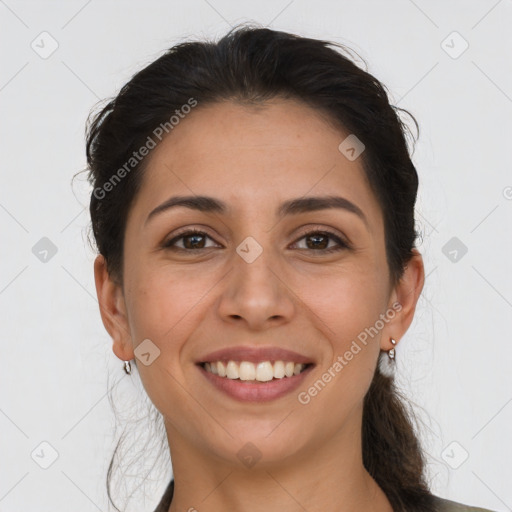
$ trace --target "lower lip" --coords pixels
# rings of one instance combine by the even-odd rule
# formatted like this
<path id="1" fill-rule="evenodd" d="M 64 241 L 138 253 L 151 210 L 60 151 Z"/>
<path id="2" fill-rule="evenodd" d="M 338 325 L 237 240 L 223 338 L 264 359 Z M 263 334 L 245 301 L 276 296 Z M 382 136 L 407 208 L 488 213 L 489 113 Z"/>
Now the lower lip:
<path id="1" fill-rule="evenodd" d="M 315 365 L 311 365 L 299 374 L 291 377 L 285 377 L 265 382 L 251 382 L 238 379 L 231 379 L 224 377 L 220 377 L 206 370 L 200 365 L 197 366 L 202 373 L 215 387 L 231 397 L 240 401 L 248 402 L 265 402 L 279 398 L 297 389 Z"/>

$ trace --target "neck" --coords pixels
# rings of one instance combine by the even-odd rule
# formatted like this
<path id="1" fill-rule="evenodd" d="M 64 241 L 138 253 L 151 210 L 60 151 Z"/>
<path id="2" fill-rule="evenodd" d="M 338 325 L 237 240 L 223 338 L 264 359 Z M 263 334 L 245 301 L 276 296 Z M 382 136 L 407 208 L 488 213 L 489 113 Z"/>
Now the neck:
<path id="1" fill-rule="evenodd" d="M 218 512 L 229 510 L 243 510 L 247 512 L 266 512 L 271 509 L 286 512 L 308 511 L 341 512 L 392 512 L 392 508 L 384 493 L 364 467 L 362 458 L 360 422 L 355 428 L 347 426 L 328 440 L 323 439 L 321 444 L 305 448 L 283 460 L 268 462 L 260 461 L 251 468 L 244 468 L 234 462 L 227 461 L 198 449 L 176 431 L 166 426 L 171 453 L 174 478 L 174 496 L 168 512 L 203 510 Z"/>

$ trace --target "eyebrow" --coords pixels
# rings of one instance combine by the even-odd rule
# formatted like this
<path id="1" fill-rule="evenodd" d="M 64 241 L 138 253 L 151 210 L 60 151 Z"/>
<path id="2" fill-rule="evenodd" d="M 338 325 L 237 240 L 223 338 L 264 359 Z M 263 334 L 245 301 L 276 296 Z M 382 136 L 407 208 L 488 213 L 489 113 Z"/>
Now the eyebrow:
<path id="1" fill-rule="evenodd" d="M 277 217 L 281 218 L 287 215 L 293 215 L 327 209 L 343 209 L 358 216 L 365 224 L 368 229 L 369 227 L 368 220 L 361 209 L 356 205 L 344 197 L 336 196 L 320 196 L 318 197 L 311 197 L 299 198 L 286 201 L 279 206 L 276 213 Z M 207 213 L 228 214 L 230 209 L 225 202 L 209 196 L 176 196 L 168 199 L 150 212 L 145 222 L 146 225 L 152 218 L 165 211 L 178 207 L 183 207 Z"/>

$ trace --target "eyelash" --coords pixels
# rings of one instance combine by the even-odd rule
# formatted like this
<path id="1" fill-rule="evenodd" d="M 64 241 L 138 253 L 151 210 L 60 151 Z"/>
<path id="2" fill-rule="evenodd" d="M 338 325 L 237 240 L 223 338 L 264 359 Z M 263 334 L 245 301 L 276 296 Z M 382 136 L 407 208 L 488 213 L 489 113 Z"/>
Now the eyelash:
<path id="1" fill-rule="evenodd" d="M 301 235 L 294 244 L 303 239 L 311 235 L 316 234 L 326 235 L 337 243 L 339 247 L 333 247 L 326 249 L 314 250 L 316 249 L 299 249 L 301 250 L 310 251 L 327 254 L 351 248 L 350 244 L 331 231 L 323 229 L 319 229 L 315 230 L 309 231 Z M 192 252 L 204 250 L 209 248 L 189 249 L 173 246 L 177 241 L 188 236 L 197 234 L 200 235 L 204 235 L 212 240 L 214 239 L 211 237 L 204 231 L 192 228 L 177 235 L 170 240 L 163 243 L 162 248 L 179 251 Z"/>

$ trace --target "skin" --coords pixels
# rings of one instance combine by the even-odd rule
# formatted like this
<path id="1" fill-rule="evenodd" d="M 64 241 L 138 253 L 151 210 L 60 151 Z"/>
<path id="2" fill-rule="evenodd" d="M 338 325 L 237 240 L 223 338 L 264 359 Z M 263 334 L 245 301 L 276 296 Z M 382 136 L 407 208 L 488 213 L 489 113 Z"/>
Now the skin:
<path id="1" fill-rule="evenodd" d="M 399 284 L 392 286 L 386 261 L 382 212 L 364 177 L 361 158 L 351 162 L 337 148 L 347 135 L 310 107 L 288 99 L 272 100 L 257 108 L 226 102 L 196 107 L 150 155 L 143 184 L 129 213 L 124 242 L 124 278 L 121 287 L 107 273 L 103 256 L 98 256 L 93 267 L 103 323 L 113 339 L 113 351 L 121 360 L 132 360 L 138 343 L 149 338 L 161 352 L 149 366 L 136 362 L 146 393 L 164 417 L 173 464 L 175 491 L 170 512 L 194 509 L 202 511 L 368 511 L 393 512 L 385 495 L 363 466 L 361 440 L 362 405 L 381 351 L 393 348 L 390 338 L 400 341 L 410 325 L 425 278 L 422 257 L 416 249 Z M 198 370 L 194 361 L 210 351 L 236 345 L 284 347 L 308 355 L 317 364 L 298 391 L 267 403 L 241 403 L 219 392 Z M 298 403 L 297 392 L 307 390 L 355 340 L 398 300 L 402 308 L 306 406 Z M 356 204 L 366 215 L 368 226 L 352 212 L 334 208 L 276 219 L 275 210 L 285 200 L 310 196 L 341 195 Z M 232 211 L 226 215 L 196 211 L 182 207 L 166 211 L 144 224 L 151 210 L 174 195 L 208 195 L 225 201 Z M 306 233 L 330 230 L 351 242 L 352 248 L 326 254 L 307 243 Z M 184 227 L 206 230 L 208 237 L 198 238 L 201 249 L 165 250 L 160 245 Z M 248 235 L 257 240 L 264 252 L 249 264 L 234 250 Z M 251 469 L 242 464 L 236 454 L 248 441 L 254 444 L 262 457 Z M 336 240 L 328 238 L 329 247 L 337 247 Z M 183 248 L 187 239 L 175 242 Z"/>

